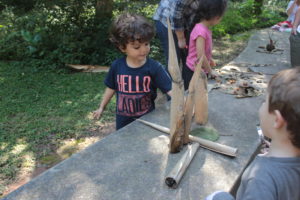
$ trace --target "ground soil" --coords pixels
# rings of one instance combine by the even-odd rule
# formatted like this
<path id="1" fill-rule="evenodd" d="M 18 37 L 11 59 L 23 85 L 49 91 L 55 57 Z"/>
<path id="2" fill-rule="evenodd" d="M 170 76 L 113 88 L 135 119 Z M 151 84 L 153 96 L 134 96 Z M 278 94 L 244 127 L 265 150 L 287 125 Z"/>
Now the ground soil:
<path id="1" fill-rule="evenodd" d="M 95 128 L 92 128 L 88 131 L 92 133 L 89 137 L 85 137 L 83 141 L 79 143 L 77 141 L 74 147 L 74 140 L 70 140 L 64 141 L 64 145 L 61 148 L 61 153 L 57 159 L 54 159 L 54 161 L 46 164 L 41 162 L 42 161 L 37 161 L 37 165 L 33 171 L 29 172 L 20 173 L 14 182 L 7 186 L 7 188 L 2 195 L 4 196 L 9 193 L 26 183 L 32 179 L 46 170 L 54 166 L 54 165 L 67 158 L 74 153 L 75 153 L 100 140 L 115 130 L 115 126 L 113 122 L 109 123 L 105 123 Z M 213 48 L 213 58 L 217 65 L 217 67 L 221 67 L 233 60 L 236 57 L 243 51 L 247 44 L 247 40 L 232 41 L 229 39 L 220 39 L 212 41 L 214 45 Z M 57 148 L 56 151 L 60 151 Z"/>

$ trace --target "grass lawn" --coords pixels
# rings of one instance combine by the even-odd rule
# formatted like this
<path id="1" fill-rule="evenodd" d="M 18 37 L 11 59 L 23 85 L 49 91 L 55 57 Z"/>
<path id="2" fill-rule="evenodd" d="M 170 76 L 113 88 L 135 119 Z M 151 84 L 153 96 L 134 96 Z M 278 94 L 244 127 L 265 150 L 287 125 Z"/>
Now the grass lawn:
<path id="1" fill-rule="evenodd" d="M 86 137 L 97 134 L 95 127 L 99 127 L 103 122 L 114 121 L 114 117 L 115 101 L 109 104 L 102 119 L 98 122 L 92 119 L 91 113 L 99 104 L 105 87 L 103 81 L 105 77 L 105 73 L 76 73 L 66 70 L 59 73 L 52 71 L 38 70 L 34 70 L 29 66 L 21 66 L 16 63 L 0 62 L 0 197 L 6 186 L 22 173 L 32 172 L 38 164 L 37 160 L 48 164 L 60 160 L 50 156 L 58 149 L 64 140 L 72 138 L 78 143 Z"/>

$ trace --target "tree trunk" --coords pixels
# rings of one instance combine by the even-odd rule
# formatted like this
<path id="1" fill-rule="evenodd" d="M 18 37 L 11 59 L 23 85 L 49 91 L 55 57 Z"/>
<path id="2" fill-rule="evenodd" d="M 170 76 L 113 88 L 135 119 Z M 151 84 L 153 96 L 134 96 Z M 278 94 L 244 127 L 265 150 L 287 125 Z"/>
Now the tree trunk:
<path id="1" fill-rule="evenodd" d="M 97 0 L 96 5 L 96 19 L 99 20 L 105 19 L 109 18 L 109 20 L 112 16 L 113 6 L 113 0 Z"/>
<path id="2" fill-rule="evenodd" d="M 261 14 L 262 12 L 263 0 L 254 0 L 253 10 L 255 15 L 257 16 Z"/>

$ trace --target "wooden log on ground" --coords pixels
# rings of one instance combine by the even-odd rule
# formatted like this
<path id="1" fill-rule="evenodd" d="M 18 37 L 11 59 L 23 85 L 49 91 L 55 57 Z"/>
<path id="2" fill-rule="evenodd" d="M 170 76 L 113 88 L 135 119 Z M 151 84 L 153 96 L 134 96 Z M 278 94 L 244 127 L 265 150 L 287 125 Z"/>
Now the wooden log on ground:
<path id="1" fill-rule="evenodd" d="M 173 188 L 177 188 L 178 185 L 183 175 L 188 167 L 190 163 L 197 151 L 200 145 L 198 144 L 200 143 L 194 142 L 196 143 L 189 144 L 187 147 L 186 151 L 181 158 L 177 163 L 175 166 L 167 176 L 165 180 L 165 182 L 169 187 Z"/>
<path id="2" fill-rule="evenodd" d="M 184 122 L 184 113 L 183 109 L 184 103 L 184 86 L 178 62 L 175 46 L 173 36 L 171 29 L 169 19 L 168 21 L 168 33 L 169 51 L 168 70 L 171 76 L 172 80 L 171 106 L 170 109 L 170 145 L 169 143 L 170 152 L 173 153 L 179 152 L 183 144 Z"/>
<path id="3" fill-rule="evenodd" d="M 89 65 L 86 65 L 72 64 L 66 64 L 66 66 L 78 71 L 87 72 L 107 72 L 109 71 L 109 67 L 107 66 Z"/>
<path id="4" fill-rule="evenodd" d="M 198 142 L 201 147 L 208 149 L 212 151 L 216 152 L 233 157 L 236 157 L 238 149 L 222 144 L 214 142 L 204 139 L 200 138 L 195 136 L 189 135 L 189 140 L 193 142 Z M 166 127 L 150 122 L 140 119 L 135 119 L 138 121 L 155 129 L 167 134 L 170 134 L 170 129 Z"/>

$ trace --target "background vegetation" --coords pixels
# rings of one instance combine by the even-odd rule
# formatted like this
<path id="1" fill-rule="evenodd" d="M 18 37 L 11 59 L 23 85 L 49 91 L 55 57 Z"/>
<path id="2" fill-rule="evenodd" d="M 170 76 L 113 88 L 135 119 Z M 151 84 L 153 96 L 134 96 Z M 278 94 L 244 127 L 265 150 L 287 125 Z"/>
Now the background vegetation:
<path id="1" fill-rule="evenodd" d="M 93 0 L 73 0 L 69 1 L 63 0 L 55 0 L 51 1 L 41 0 L 19 1 L 0 0 L 1 13 L 0 18 L 0 43 L 2 48 L 0 50 L 0 60 L 6 60 L 31 61 L 35 60 L 32 67 L 62 68 L 65 63 L 82 64 L 96 64 L 109 65 L 119 54 L 110 43 L 107 38 L 111 15 L 115 16 L 124 11 L 140 13 L 151 19 L 159 0 L 143 1 L 115 0 L 113 3 L 112 12 L 102 16 L 97 15 L 96 10 L 97 1 Z M 213 29 L 215 38 L 255 28 L 261 28 L 270 26 L 285 18 L 285 13 L 286 1 L 267 1 L 261 9 L 261 14 L 256 14 L 253 5 L 255 5 L 255 0 L 247 0 L 243 1 L 229 1 L 229 8 L 224 18 L 220 24 Z M 158 49 L 154 49 L 153 55 L 159 55 Z M 98 0 L 109 5 L 108 0 Z"/>
<path id="2" fill-rule="evenodd" d="M 105 74 L 79 73 L 74 73 L 65 68 L 65 63 L 108 65 L 121 54 L 109 43 L 107 36 L 111 16 L 114 17 L 123 11 L 139 13 L 151 19 L 159 0 L 148 0 L 144 1 L 132 0 L 54 0 L 50 1 L 44 0 L 0 0 L 0 114 L 0 196 L 6 189 L 7 185 L 16 180 L 24 170 L 28 172 L 32 171 L 41 163 L 51 160 L 49 156 L 57 150 L 63 141 L 70 138 L 78 141 L 87 136 L 95 134 L 92 130 L 100 126 L 97 121 L 92 120 L 90 111 L 97 107 L 104 89 L 103 82 Z M 213 28 L 213 34 L 215 38 L 231 38 L 233 34 L 253 29 L 268 27 L 286 18 L 285 11 L 288 1 L 271 0 L 259 5 L 263 1 L 247 0 L 229 1 L 229 8 L 221 23 Z M 161 51 L 157 38 L 152 43 L 151 57 L 163 62 Z M 100 123 L 114 120 L 114 101 L 108 108 Z"/>

